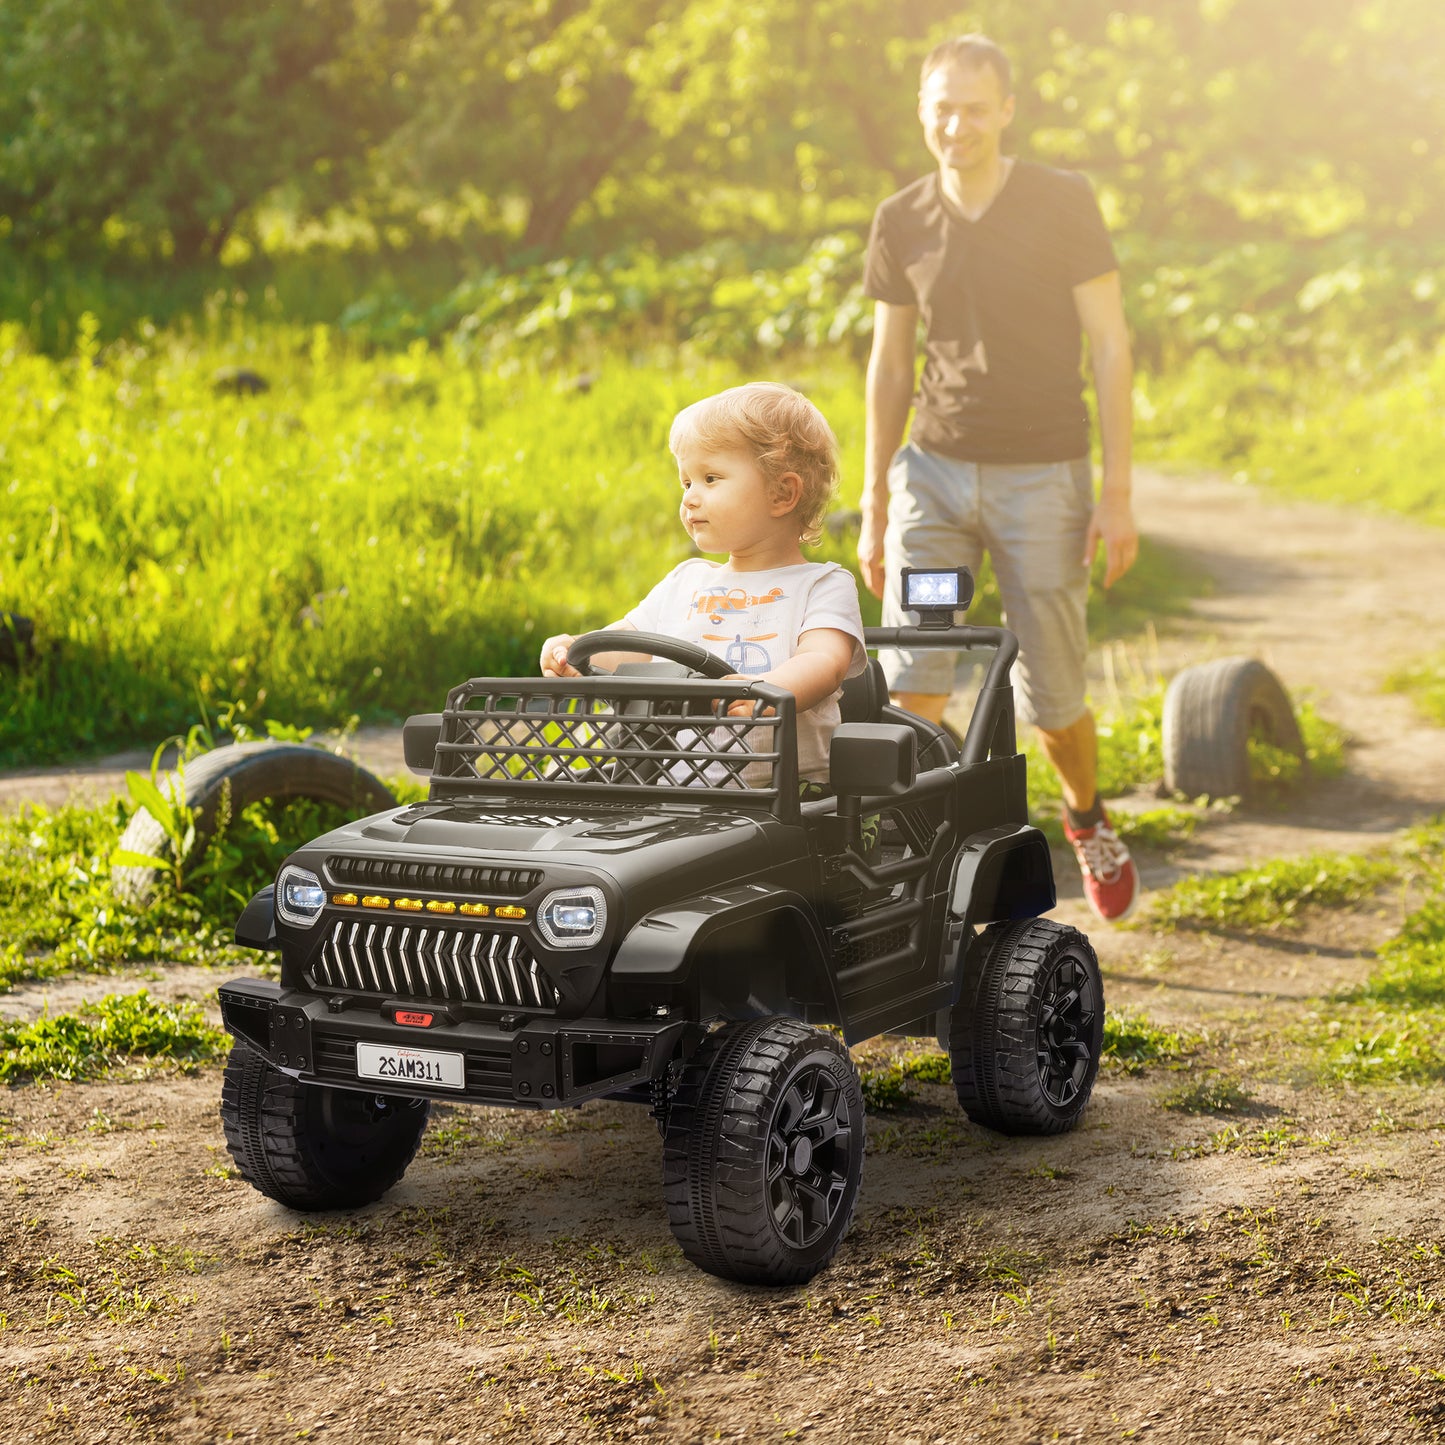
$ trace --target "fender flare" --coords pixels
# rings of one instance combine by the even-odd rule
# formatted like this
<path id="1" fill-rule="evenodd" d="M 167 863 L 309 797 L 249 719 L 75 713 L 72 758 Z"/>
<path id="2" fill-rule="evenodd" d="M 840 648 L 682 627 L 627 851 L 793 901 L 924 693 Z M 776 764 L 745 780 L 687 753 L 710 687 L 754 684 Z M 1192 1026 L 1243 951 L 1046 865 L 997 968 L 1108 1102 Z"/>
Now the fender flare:
<path id="1" fill-rule="evenodd" d="M 979 831 L 965 839 L 955 859 L 949 897 L 950 965 L 955 971 L 955 990 L 959 976 L 960 946 L 967 943 L 977 927 L 991 923 L 1037 917 L 1052 910 L 1057 902 L 1051 855 L 1046 837 L 1038 828 L 1027 824 L 1006 824 Z"/>
<path id="2" fill-rule="evenodd" d="M 830 1018 L 841 1019 L 841 1003 L 828 961 L 827 945 L 808 902 L 794 890 L 747 883 L 659 909 L 640 918 L 620 944 L 609 971 L 615 984 L 697 986 L 705 997 L 714 998 L 726 1012 L 789 1012 L 789 1001 L 817 1002 Z M 734 929 L 751 945 L 724 958 L 715 948 Z M 771 936 L 789 940 L 781 959 L 763 945 Z"/>
<path id="3" fill-rule="evenodd" d="M 275 883 L 264 886 L 251 898 L 237 921 L 234 932 L 235 942 L 240 946 L 265 951 L 279 951 L 281 944 L 277 935 L 274 897 Z"/>

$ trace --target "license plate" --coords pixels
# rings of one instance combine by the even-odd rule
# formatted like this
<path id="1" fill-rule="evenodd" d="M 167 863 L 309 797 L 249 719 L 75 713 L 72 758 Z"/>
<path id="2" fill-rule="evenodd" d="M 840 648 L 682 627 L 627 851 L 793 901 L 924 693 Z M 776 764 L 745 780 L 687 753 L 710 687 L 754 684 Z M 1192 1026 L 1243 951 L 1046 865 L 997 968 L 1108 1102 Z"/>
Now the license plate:
<path id="1" fill-rule="evenodd" d="M 465 1088 L 464 1057 L 462 1053 L 420 1049 L 401 1046 L 379 1046 L 363 1042 L 357 1042 L 357 1077 L 376 1081 L 420 1085 L 461 1090 Z"/>

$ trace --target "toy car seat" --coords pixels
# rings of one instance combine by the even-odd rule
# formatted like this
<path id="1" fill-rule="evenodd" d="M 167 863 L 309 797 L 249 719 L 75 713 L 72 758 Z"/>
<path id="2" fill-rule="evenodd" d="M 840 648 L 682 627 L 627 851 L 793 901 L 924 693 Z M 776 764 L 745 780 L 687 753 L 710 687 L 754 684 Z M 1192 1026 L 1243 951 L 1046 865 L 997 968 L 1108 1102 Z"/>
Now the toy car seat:
<path id="1" fill-rule="evenodd" d="M 918 766 L 920 771 L 957 761 L 959 753 L 956 741 L 947 728 L 892 705 L 883 668 L 877 658 L 869 658 L 864 672 L 843 682 L 840 700 L 840 721 L 844 723 L 876 723 L 884 721 L 903 724 L 913 729 L 918 737 Z"/>

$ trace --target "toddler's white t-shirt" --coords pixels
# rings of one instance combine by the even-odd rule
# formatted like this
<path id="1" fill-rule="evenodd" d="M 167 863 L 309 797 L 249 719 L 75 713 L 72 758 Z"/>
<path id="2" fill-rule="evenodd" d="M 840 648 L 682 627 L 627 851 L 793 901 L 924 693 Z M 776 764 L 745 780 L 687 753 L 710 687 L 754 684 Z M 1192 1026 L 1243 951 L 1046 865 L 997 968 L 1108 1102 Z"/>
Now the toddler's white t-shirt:
<path id="1" fill-rule="evenodd" d="M 723 660 L 736 673 L 752 676 L 771 670 L 794 655 L 802 633 L 821 628 L 837 629 L 855 639 L 847 677 L 863 673 L 867 663 L 856 583 L 849 571 L 834 563 L 803 563 L 768 571 L 737 572 L 701 558 L 691 558 L 674 567 L 623 620 L 637 629 L 697 643 Z M 825 782 L 828 778 L 828 746 L 839 719 L 839 690 L 797 717 L 799 778 Z"/>

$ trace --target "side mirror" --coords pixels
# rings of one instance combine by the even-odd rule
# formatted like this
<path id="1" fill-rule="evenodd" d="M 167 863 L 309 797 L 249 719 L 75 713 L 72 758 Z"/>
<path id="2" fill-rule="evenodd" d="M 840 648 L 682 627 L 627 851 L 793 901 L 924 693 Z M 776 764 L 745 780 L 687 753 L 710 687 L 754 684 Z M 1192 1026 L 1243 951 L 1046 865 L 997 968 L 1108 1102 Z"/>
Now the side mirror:
<path id="1" fill-rule="evenodd" d="M 403 727 L 403 739 L 404 759 L 409 770 L 427 776 L 433 771 L 437 747 L 440 740 L 443 714 L 438 713 L 409 716 Z"/>
<path id="2" fill-rule="evenodd" d="M 835 728 L 830 747 L 830 780 L 835 793 L 840 797 L 898 795 L 906 792 L 914 785 L 917 774 L 917 734 L 908 726 L 886 723 L 846 723 Z"/>

